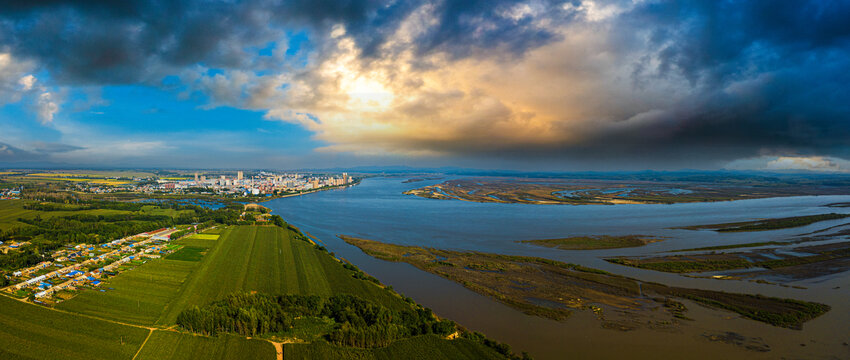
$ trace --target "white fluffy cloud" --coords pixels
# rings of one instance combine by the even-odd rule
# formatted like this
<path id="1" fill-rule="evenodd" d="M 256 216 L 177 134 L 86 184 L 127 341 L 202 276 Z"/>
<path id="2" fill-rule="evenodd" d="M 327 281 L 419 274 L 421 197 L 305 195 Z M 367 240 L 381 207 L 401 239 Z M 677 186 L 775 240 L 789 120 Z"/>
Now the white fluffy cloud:
<path id="1" fill-rule="evenodd" d="M 733 170 L 757 170 L 780 171 L 805 171 L 828 172 L 850 172 L 850 161 L 841 158 L 825 156 L 761 156 L 752 158 L 736 160 L 728 164 L 726 168 Z"/>
<path id="2" fill-rule="evenodd" d="M 56 94 L 50 91 L 45 85 L 41 84 L 35 76 L 31 74 L 35 67 L 31 62 L 15 59 L 10 53 L 0 53 L 0 106 L 5 104 L 23 102 L 27 103 L 42 124 L 48 124 L 52 122 L 55 115 L 59 109 L 59 105 Z"/>

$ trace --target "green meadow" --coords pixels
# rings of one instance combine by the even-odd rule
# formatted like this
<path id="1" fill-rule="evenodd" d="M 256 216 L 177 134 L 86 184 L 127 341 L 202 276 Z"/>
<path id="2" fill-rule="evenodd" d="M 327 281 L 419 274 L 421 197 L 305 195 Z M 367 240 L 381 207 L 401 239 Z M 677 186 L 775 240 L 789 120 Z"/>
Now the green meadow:
<path id="1" fill-rule="evenodd" d="M 225 335 L 218 337 L 205 337 L 171 331 L 161 331 L 157 330 L 152 333 L 150 338 L 134 360 L 177 360 L 208 359 L 275 359 L 276 350 L 271 343 L 261 340 L 253 340 L 231 335 Z"/>
<path id="2" fill-rule="evenodd" d="M 217 240 L 220 236 L 216 234 L 200 233 L 202 234 L 196 234 L 191 236 L 191 238 L 197 239 L 208 240 Z"/>
<path id="3" fill-rule="evenodd" d="M 168 260 L 191 261 L 199 261 L 203 258 L 203 254 L 207 249 L 206 247 L 192 246 L 184 246 L 175 252 L 165 257 Z"/>
<path id="4" fill-rule="evenodd" d="M 314 248 L 312 244 L 293 238 L 294 233 L 285 228 L 266 226 L 241 226 L 225 229 L 218 241 L 205 240 L 215 244 L 204 256 L 191 276 L 180 291 L 180 295 L 169 305 L 158 324 L 172 325 L 181 311 L 192 305 L 203 305 L 237 291 L 257 291 L 272 294 L 295 294 L 328 296 L 341 293 L 354 294 L 394 308 L 409 306 L 399 297 L 372 283 L 354 278 L 351 271 L 345 269 L 330 255 Z"/>
<path id="5" fill-rule="evenodd" d="M 11 299 L 5 296 L 0 296 L 0 359 L 65 359 L 69 360 L 104 359 L 131 359 L 148 335 L 148 330 L 56 311 Z"/>
<path id="6" fill-rule="evenodd" d="M 341 293 L 354 294 L 396 309 L 410 306 L 399 297 L 373 283 L 354 278 L 353 272 L 342 267 L 340 263 L 328 254 L 315 248 L 312 244 L 292 238 L 293 233 L 288 229 L 266 226 L 240 226 L 226 229 L 219 240 L 204 240 L 191 237 L 177 241 L 185 246 L 163 259 L 148 260 L 148 263 L 114 277 L 101 287 L 107 291 L 84 290 L 75 297 L 57 305 L 62 309 L 107 318 L 112 318 L 136 324 L 169 326 L 174 324 L 177 316 L 181 311 L 192 305 L 203 305 L 237 291 L 257 291 L 272 294 L 295 294 L 328 296 Z"/>
<path id="7" fill-rule="evenodd" d="M 156 323 L 162 315 L 163 308 L 173 301 L 183 284 L 196 266 L 197 262 L 190 262 L 173 260 L 157 259 L 140 266 L 133 270 L 126 271 L 110 279 L 100 287 L 106 291 L 102 292 L 98 290 L 82 290 L 72 299 L 59 303 L 56 307 L 60 309 L 134 324 L 149 325 Z"/>

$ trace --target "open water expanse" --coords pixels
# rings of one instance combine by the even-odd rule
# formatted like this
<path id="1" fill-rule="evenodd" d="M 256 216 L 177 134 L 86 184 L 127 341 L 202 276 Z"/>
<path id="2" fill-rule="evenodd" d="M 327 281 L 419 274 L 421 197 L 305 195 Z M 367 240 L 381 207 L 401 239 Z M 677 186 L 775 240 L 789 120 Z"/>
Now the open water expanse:
<path id="1" fill-rule="evenodd" d="M 288 221 L 321 240 L 330 250 L 437 313 L 512 346 L 516 352 L 527 351 L 537 359 L 634 358 L 849 359 L 850 350 L 850 272 L 791 283 L 804 289 L 734 280 L 695 279 L 678 275 L 631 268 L 605 262 L 600 257 L 618 255 L 647 255 L 670 250 L 784 239 L 847 222 L 842 220 L 820 222 L 806 227 L 762 232 L 726 233 L 669 229 L 673 227 L 836 212 L 850 212 L 850 208 L 828 208 L 823 205 L 838 202 L 850 202 L 850 196 L 815 196 L 667 205 L 536 205 L 485 203 L 427 199 L 402 194 L 405 190 L 436 184 L 448 179 L 403 183 L 406 178 L 370 178 L 353 187 L 273 200 L 263 203 Z M 408 264 L 387 262 L 375 259 L 337 238 L 340 234 L 399 244 L 542 257 L 583 265 L 643 280 L 678 286 L 751 293 L 821 302 L 833 306 L 830 312 L 805 324 L 803 330 L 784 329 L 741 318 L 734 313 L 710 310 L 691 302 L 685 302 L 689 309 L 687 316 L 694 319 L 673 330 L 640 329 L 626 332 L 604 329 L 590 311 L 576 311 L 568 320 L 560 322 L 524 314 L 485 296 L 479 295 L 453 282 L 419 270 Z M 667 240 L 636 248 L 584 251 L 567 251 L 520 244 L 514 241 L 588 235 L 619 235 L 635 234 L 665 236 Z M 756 352 L 739 345 L 707 340 L 705 334 L 732 332 L 767 344 L 772 351 Z"/>

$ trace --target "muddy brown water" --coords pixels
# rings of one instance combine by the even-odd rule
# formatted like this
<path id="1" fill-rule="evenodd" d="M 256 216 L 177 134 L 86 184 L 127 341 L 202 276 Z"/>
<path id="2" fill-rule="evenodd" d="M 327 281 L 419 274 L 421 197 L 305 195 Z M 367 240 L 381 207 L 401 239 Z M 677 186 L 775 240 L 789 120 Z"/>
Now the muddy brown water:
<path id="1" fill-rule="evenodd" d="M 537 359 L 592 358 L 684 358 L 765 359 L 788 358 L 819 359 L 850 359 L 850 272 L 787 283 L 804 289 L 734 280 L 700 279 L 621 266 L 605 262 L 602 257 L 618 255 L 645 256 L 678 249 L 789 239 L 796 235 L 825 229 L 848 221 L 826 221 L 799 228 L 749 233 L 723 233 L 674 229 L 670 227 L 838 212 L 850 212 L 850 208 L 824 208 L 825 204 L 850 201 L 850 196 L 809 196 L 692 204 L 599 206 L 498 204 L 426 199 L 402 194 L 406 190 L 442 182 L 438 180 L 404 183 L 405 178 L 371 178 L 354 187 L 270 201 L 263 204 L 293 224 L 321 239 L 330 250 L 441 315 L 511 345 L 515 351 L 527 351 Z M 604 329 L 591 311 L 577 311 L 567 320 L 562 322 L 526 315 L 492 299 L 473 292 L 453 282 L 419 270 L 408 264 L 386 262 L 372 258 L 337 238 L 338 233 L 399 244 L 544 257 L 601 269 L 639 279 L 677 286 L 760 294 L 826 303 L 833 307 L 830 312 L 805 324 L 802 330 L 785 329 L 742 318 L 734 313 L 709 309 L 688 301 L 683 301 L 689 309 L 686 315 L 693 319 L 671 329 L 658 330 L 645 328 L 628 331 Z M 583 251 L 567 251 L 514 243 L 521 240 L 602 234 L 615 235 L 639 234 L 669 237 L 664 241 L 636 248 Z"/>

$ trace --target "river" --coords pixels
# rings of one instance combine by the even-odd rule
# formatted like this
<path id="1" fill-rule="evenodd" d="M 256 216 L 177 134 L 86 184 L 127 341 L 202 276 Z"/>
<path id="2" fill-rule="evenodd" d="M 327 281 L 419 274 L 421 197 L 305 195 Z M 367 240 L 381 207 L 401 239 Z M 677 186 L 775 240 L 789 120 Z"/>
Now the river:
<path id="1" fill-rule="evenodd" d="M 542 205 L 477 203 L 454 200 L 434 200 L 401 194 L 406 190 L 439 183 L 447 179 L 402 183 L 407 178 L 367 178 L 357 186 L 268 201 L 265 205 L 288 221 L 321 240 L 329 250 L 353 263 L 398 291 L 433 309 L 436 313 L 512 346 L 515 352 L 527 351 L 537 359 L 591 358 L 747 358 L 850 358 L 850 272 L 790 283 L 804 289 L 741 281 L 687 278 L 683 276 L 625 267 L 603 261 L 600 257 L 615 255 L 642 255 L 678 249 L 782 239 L 844 223 L 840 220 L 821 222 L 800 228 L 748 233 L 724 233 L 675 229 L 671 227 L 837 212 L 850 212 L 850 208 L 824 208 L 825 204 L 850 201 L 850 196 L 813 196 L 666 205 Z M 560 322 L 523 314 L 492 299 L 473 292 L 453 282 L 402 263 L 391 263 L 375 259 L 337 238 L 338 233 L 398 244 L 543 257 L 593 267 L 643 280 L 679 286 L 752 293 L 822 302 L 833 307 L 832 311 L 805 324 L 803 330 L 784 329 L 741 318 L 733 313 L 711 310 L 687 301 L 689 320 L 673 330 L 640 329 L 626 332 L 604 329 L 590 311 L 578 311 L 566 321 Z M 516 243 L 521 240 L 604 234 L 609 235 L 641 234 L 667 237 L 664 241 L 637 248 L 584 251 L 566 251 Z M 706 334 L 733 332 L 769 345 L 770 352 L 756 352 L 739 345 L 707 340 Z"/>

